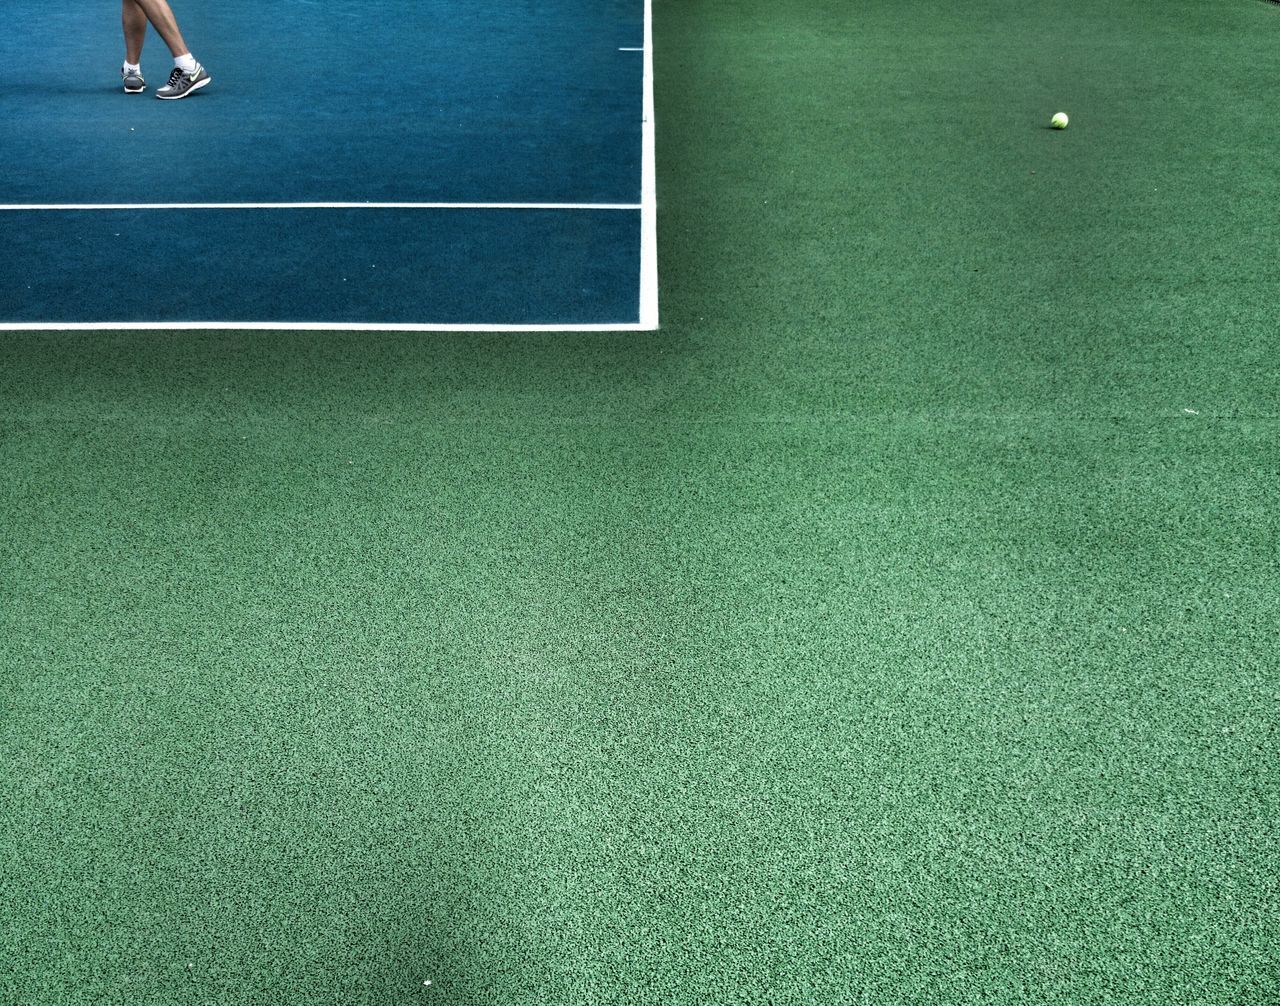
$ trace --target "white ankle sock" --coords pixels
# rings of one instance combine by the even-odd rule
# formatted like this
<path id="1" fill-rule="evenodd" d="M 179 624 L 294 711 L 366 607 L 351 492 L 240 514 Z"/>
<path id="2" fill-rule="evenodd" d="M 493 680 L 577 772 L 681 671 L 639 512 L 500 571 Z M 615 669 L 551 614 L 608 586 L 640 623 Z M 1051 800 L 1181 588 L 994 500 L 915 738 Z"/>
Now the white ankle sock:
<path id="1" fill-rule="evenodd" d="M 122 70 L 127 73 L 140 74 L 140 64 L 131 64 L 125 61 L 122 66 Z"/>
<path id="2" fill-rule="evenodd" d="M 189 74 L 195 71 L 197 64 L 191 53 L 188 53 L 183 55 L 175 57 L 174 61 L 176 67 Z"/>

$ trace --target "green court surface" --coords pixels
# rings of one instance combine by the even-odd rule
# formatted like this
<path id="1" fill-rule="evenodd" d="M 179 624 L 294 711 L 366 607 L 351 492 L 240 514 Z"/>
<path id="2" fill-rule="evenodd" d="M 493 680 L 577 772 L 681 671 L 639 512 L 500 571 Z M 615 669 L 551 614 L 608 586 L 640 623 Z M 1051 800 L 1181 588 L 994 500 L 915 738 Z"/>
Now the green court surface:
<path id="1" fill-rule="evenodd" d="M 643 334 L 5 333 L 0 341 L 0 1004 L 22 1004 L 1201 1004 L 1251 1006 L 1280 1002 L 1280 701 L 1278 305 L 1280 10 L 1263 2 L 659 0 L 654 11 L 663 329 Z"/>

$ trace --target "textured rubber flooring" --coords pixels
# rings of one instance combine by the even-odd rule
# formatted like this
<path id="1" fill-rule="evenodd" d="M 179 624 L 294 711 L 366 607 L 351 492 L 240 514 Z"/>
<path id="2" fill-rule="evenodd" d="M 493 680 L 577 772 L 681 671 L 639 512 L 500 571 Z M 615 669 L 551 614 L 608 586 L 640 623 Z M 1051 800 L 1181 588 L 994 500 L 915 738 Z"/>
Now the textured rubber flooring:
<path id="1" fill-rule="evenodd" d="M 664 330 L 651 336 L 7 335 L 0 345 L 3 603 L 0 630 L 0 1001 L 7 1003 L 1266 1004 L 1280 1000 L 1277 556 L 1277 176 L 1280 142 L 1262 84 L 1280 71 L 1280 20 L 1266 3 L 912 3 L 747 0 L 656 6 Z M 1065 133 L 1043 128 L 1058 109 L 1073 116 Z"/>

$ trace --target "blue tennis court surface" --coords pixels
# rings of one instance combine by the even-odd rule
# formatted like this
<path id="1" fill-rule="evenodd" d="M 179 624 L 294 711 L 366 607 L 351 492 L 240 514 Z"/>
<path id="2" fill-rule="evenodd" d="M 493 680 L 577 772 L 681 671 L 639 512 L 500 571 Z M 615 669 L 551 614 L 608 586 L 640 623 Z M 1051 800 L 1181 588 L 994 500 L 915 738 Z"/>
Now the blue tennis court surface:
<path id="1" fill-rule="evenodd" d="M 0 199 L 0 328 L 167 327 L 654 328 L 657 322 L 651 49 L 647 0 L 562 0 L 553 6 L 457 0 L 368 2 L 355 6 L 288 0 L 269 5 L 229 0 L 213 5 L 172 0 L 185 36 L 214 83 L 179 103 L 153 99 L 173 63 L 161 40 L 150 31 L 142 61 L 148 92 L 125 96 L 118 83 L 122 44 L 118 4 L 49 5 L 25 1 L 6 5 L 8 29 L 0 38 L 0 67 L 22 67 L 21 78 L 0 73 L 0 98 L 5 124 L 5 164 Z"/>

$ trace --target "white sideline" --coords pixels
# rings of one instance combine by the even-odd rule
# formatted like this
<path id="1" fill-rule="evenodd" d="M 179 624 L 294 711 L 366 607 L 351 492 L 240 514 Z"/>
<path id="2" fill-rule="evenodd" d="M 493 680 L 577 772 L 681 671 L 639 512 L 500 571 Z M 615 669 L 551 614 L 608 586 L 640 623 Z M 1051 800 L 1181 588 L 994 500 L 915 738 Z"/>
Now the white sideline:
<path id="1" fill-rule="evenodd" d="M 169 331 L 188 330 L 211 331 L 254 330 L 265 331 L 440 332 L 611 332 L 651 330 L 637 323 L 563 324 L 436 324 L 293 322 L 199 322 L 0 323 L 1 331 Z"/>
<path id="2" fill-rule="evenodd" d="M 653 54 L 652 0 L 645 0 L 644 55 L 644 120 L 642 180 L 640 330 L 655 330 L 659 328 L 659 296 L 657 238 L 656 147 Z"/>

